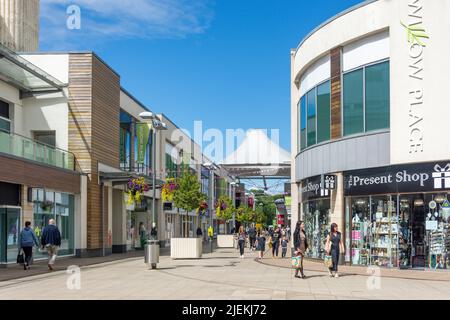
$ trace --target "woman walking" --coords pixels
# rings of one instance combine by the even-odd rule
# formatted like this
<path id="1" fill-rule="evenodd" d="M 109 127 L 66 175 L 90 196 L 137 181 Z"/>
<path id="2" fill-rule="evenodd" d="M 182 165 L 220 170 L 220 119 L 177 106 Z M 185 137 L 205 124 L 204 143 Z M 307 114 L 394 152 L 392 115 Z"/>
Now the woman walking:
<path id="1" fill-rule="evenodd" d="M 259 232 L 258 233 L 256 239 L 256 243 L 257 251 L 259 251 L 259 259 L 262 260 L 265 252 L 266 239 L 263 233 Z"/>
<path id="2" fill-rule="evenodd" d="M 39 246 L 39 244 L 36 236 L 34 232 L 31 227 L 31 222 L 26 222 L 25 224 L 25 228 L 20 232 L 19 237 L 19 241 L 20 247 L 23 251 L 25 255 L 24 264 L 24 270 L 29 270 L 30 268 L 30 263 L 32 259 L 33 253 L 33 247 L 35 246 Z"/>
<path id="3" fill-rule="evenodd" d="M 279 227 L 277 227 L 274 232 L 272 236 L 272 255 L 273 259 L 278 259 L 280 243 L 281 241 L 281 231 Z"/>
<path id="4" fill-rule="evenodd" d="M 244 250 L 247 236 L 243 226 L 241 226 L 239 230 L 238 239 L 239 246 L 240 252 L 240 258 L 243 259 L 244 259 Z"/>
<path id="5" fill-rule="evenodd" d="M 332 256 L 333 266 L 329 269 L 329 273 L 331 277 L 339 278 L 338 272 L 338 268 L 340 253 L 345 254 L 345 250 L 341 234 L 338 230 L 338 226 L 335 222 L 331 226 L 331 231 L 327 238 L 326 246 L 327 254 Z M 334 276 L 333 274 L 334 271 Z"/>
<path id="6" fill-rule="evenodd" d="M 297 221 L 296 228 L 294 234 L 294 244 L 297 255 L 298 256 L 300 256 L 300 267 L 296 269 L 295 276 L 296 278 L 300 278 L 305 279 L 306 277 L 304 273 L 303 263 L 304 257 L 307 251 L 308 247 L 308 243 L 306 234 L 305 229 L 305 225 L 303 221 L 299 221 L 298 223 Z M 299 272 L 301 273 L 301 277 L 299 276 Z"/>

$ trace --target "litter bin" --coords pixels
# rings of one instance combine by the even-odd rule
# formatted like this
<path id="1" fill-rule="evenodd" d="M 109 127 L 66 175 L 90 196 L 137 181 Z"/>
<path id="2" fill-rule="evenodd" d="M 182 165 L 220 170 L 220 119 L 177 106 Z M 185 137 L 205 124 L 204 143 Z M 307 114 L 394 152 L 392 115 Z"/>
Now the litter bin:
<path id="1" fill-rule="evenodd" d="M 156 269 L 157 265 L 158 262 L 159 264 L 159 260 L 160 248 L 159 241 L 153 240 L 149 240 L 148 242 L 147 240 L 147 244 L 145 247 L 145 263 L 151 267 L 151 269 Z"/>

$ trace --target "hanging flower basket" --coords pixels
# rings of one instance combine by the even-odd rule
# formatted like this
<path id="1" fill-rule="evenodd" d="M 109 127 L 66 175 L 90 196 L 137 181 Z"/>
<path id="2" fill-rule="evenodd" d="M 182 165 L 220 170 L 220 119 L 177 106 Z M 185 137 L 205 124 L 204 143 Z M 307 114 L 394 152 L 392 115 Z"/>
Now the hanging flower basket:
<path id="1" fill-rule="evenodd" d="M 144 198 L 144 193 L 149 191 L 150 190 L 150 186 L 149 185 L 145 183 L 145 177 L 140 177 L 142 178 L 130 179 L 128 183 L 127 188 L 128 197 L 127 206 L 133 206 L 137 203 L 141 203 Z"/>
<path id="2" fill-rule="evenodd" d="M 202 202 L 200 206 L 197 210 L 197 213 L 200 215 L 204 215 L 207 211 L 209 207 L 206 201 Z"/>
<path id="3" fill-rule="evenodd" d="M 162 190 L 162 198 L 164 202 L 173 202 L 174 195 L 176 191 L 178 188 L 178 184 L 176 180 L 172 178 L 171 179 L 167 179 L 166 183 L 163 185 Z"/>

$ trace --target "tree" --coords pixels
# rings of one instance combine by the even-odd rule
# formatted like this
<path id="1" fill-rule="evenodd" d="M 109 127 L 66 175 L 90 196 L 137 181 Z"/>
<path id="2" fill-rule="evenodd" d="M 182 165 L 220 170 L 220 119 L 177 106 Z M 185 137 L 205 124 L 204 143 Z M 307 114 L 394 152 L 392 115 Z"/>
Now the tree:
<path id="1" fill-rule="evenodd" d="M 173 199 L 174 203 L 177 208 L 185 210 L 186 212 L 190 212 L 195 210 L 199 208 L 202 203 L 207 199 L 206 195 L 201 192 L 201 185 L 196 175 L 193 174 L 186 170 L 183 175 L 178 182 L 178 187 L 174 194 Z M 187 229 L 185 233 L 187 235 Z"/>

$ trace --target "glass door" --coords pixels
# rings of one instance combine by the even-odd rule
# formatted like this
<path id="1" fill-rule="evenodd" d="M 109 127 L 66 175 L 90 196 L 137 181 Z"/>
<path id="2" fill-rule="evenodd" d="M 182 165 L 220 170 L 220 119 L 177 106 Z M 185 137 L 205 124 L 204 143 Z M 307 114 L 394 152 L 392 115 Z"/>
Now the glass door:
<path id="1" fill-rule="evenodd" d="M 21 226 L 21 208 L 13 207 L 0 207 L 0 263 L 10 263 L 16 261 L 17 255 L 19 248 L 18 240 Z"/>

